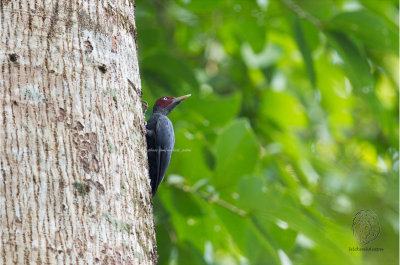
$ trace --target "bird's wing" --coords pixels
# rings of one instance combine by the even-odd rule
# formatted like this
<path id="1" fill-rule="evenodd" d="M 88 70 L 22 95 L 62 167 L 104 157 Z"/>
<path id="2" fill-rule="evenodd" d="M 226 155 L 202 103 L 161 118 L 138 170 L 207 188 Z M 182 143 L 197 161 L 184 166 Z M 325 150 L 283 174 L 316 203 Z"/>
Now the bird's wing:
<path id="1" fill-rule="evenodd" d="M 173 127 L 171 121 L 165 116 L 159 118 L 156 125 L 155 134 L 155 146 L 158 148 L 156 156 L 157 160 L 157 167 L 156 191 L 158 186 L 162 181 L 169 164 L 175 140 Z"/>

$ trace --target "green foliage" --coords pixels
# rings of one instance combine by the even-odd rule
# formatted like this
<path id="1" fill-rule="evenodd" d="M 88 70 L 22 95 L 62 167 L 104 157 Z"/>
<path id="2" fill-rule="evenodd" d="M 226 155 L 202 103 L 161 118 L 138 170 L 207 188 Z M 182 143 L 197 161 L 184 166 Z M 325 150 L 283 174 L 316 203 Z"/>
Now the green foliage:
<path id="1" fill-rule="evenodd" d="M 136 14 L 143 96 L 150 104 L 163 95 L 178 96 L 191 93 L 191 97 L 169 115 L 175 126 L 176 143 L 170 166 L 154 200 L 154 208 L 160 264 L 398 264 L 399 245 L 398 240 L 398 156 L 399 133 L 398 74 L 399 47 L 398 20 L 399 5 L 395 0 L 264 0 L 250 1 L 228 0 L 153 0 L 138 2 Z M 362 209 L 372 209 L 380 219 L 381 235 L 366 247 L 384 248 L 383 252 L 352 252 L 348 248 L 360 246 L 353 236 L 352 223 L 355 214 Z"/>
<path id="2" fill-rule="evenodd" d="M 214 177 L 215 183 L 215 187 L 219 190 L 226 189 L 231 186 L 236 184 L 241 177 L 253 171 L 257 163 L 259 156 L 258 154 L 259 148 L 255 137 L 248 122 L 243 119 L 233 120 L 233 123 L 219 133 L 215 146 L 216 168 Z"/>

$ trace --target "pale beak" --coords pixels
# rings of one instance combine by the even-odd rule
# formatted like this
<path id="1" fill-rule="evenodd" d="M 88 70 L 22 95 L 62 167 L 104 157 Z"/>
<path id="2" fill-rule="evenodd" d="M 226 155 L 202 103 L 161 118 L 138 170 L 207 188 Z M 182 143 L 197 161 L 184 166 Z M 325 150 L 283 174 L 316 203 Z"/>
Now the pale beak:
<path id="1" fill-rule="evenodd" d="M 189 95 L 186 95 L 176 98 L 175 101 L 179 101 L 180 102 L 191 96 L 191 94 L 187 94 Z"/>
<path id="2" fill-rule="evenodd" d="M 183 95 L 185 96 L 178 97 L 174 99 L 173 100 L 171 104 L 167 106 L 167 114 L 171 112 L 174 108 L 182 102 L 182 101 L 191 96 L 191 94 L 187 94 L 189 95 Z"/>

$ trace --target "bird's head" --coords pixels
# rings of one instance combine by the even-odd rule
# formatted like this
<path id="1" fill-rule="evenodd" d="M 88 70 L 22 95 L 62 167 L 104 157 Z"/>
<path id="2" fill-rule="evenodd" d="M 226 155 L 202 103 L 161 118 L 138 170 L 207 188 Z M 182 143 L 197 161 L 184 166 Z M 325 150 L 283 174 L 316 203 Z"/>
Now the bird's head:
<path id="1" fill-rule="evenodd" d="M 166 115 L 167 115 L 178 105 L 184 100 L 192 95 L 190 94 L 179 97 L 162 97 L 157 100 L 154 105 L 153 109 L 153 113 L 157 113 L 156 112 Z"/>

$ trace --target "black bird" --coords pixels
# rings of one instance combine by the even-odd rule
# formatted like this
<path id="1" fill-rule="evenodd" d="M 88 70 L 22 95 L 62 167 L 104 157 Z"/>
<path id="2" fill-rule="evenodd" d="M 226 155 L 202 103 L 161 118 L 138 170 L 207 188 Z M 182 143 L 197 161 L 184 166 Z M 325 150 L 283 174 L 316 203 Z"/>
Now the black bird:
<path id="1" fill-rule="evenodd" d="M 151 179 L 152 196 L 156 195 L 157 188 L 163 179 L 170 162 L 172 151 L 174 147 L 175 139 L 173 126 L 167 115 L 178 105 L 185 99 L 191 96 L 190 94 L 179 97 L 161 97 L 154 103 L 153 112 L 146 125 L 146 136 L 148 152 L 148 158 L 150 181 Z"/>

